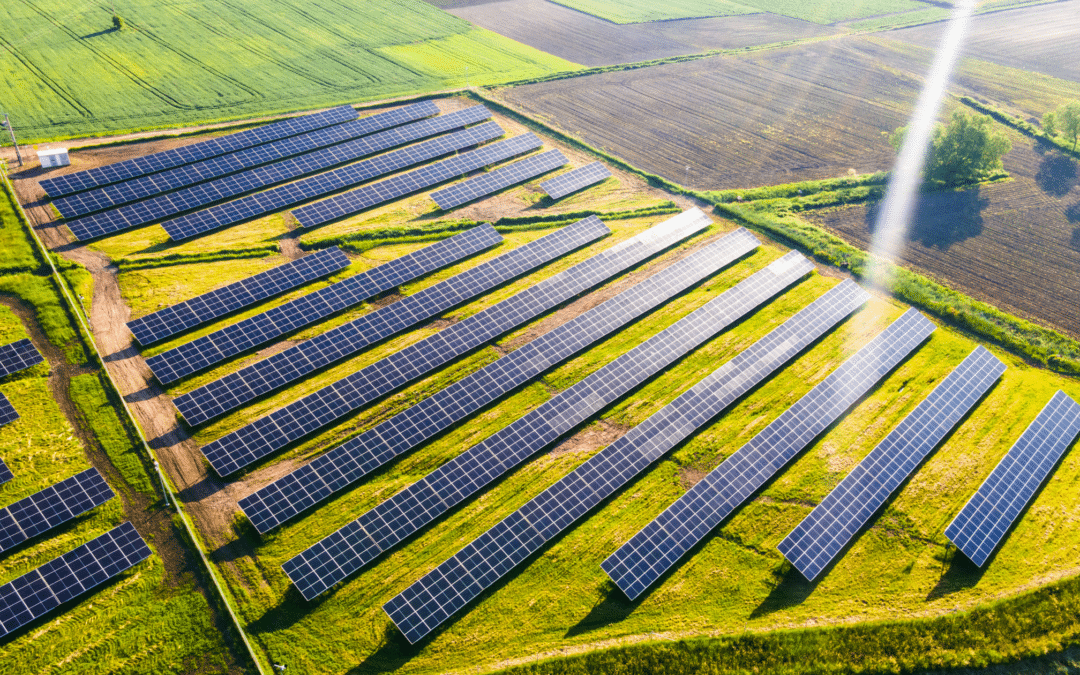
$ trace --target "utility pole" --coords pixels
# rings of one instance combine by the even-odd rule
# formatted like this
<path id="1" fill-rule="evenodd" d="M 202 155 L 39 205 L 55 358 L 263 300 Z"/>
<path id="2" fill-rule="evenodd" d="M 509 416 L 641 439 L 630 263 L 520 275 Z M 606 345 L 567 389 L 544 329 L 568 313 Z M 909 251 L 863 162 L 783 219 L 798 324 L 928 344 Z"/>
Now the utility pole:
<path id="1" fill-rule="evenodd" d="M 14 132 L 9 120 L 7 113 L 4 113 L 4 122 L 1 124 L 9 131 L 16 153 L 20 168 L 23 166 L 23 160 L 21 156 Z"/>

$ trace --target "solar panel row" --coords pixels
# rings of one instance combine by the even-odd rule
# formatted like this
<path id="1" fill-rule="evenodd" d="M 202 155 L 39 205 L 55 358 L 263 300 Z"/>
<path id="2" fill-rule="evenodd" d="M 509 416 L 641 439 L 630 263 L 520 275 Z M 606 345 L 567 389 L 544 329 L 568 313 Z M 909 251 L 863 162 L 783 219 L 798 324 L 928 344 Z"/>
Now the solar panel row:
<path id="1" fill-rule="evenodd" d="M 441 209 L 447 210 L 488 195 L 510 186 L 518 184 L 565 165 L 568 161 L 560 151 L 552 150 L 522 160 L 435 192 L 431 196 Z"/>
<path id="2" fill-rule="evenodd" d="M 461 379 L 379 425 L 240 500 L 239 506 L 259 532 L 264 533 L 342 489 L 388 461 L 423 442 L 508 392 L 612 333 L 761 244 L 747 230 L 739 229 L 511 353 Z"/>
<path id="3" fill-rule="evenodd" d="M 448 135 L 430 139 L 420 143 L 262 192 L 163 222 L 162 226 L 174 241 L 186 239 L 211 230 L 241 222 L 315 199 L 390 173 L 498 138 L 505 133 L 495 122 L 488 122 Z M 459 111 L 463 115 L 491 115 L 477 107 Z M 434 124 L 457 113 L 428 120 Z"/>
<path id="4" fill-rule="evenodd" d="M 298 287 L 308 282 L 344 269 L 351 263 L 348 258 L 338 247 L 332 247 L 287 263 L 132 321 L 126 324 L 141 345 L 151 344 L 200 324 L 205 323 L 270 297 Z"/>
<path id="5" fill-rule="evenodd" d="M 0 458 L 0 485 L 10 481 L 13 477 L 13 473 L 11 471 L 4 461 Z"/>
<path id="6" fill-rule="evenodd" d="M 1080 432 L 1080 406 L 1062 391 L 1058 391 L 1024 432 L 946 529 L 945 534 L 970 560 L 982 567 L 1042 484 Z"/>
<path id="7" fill-rule="evenodd" d="M 71 221 L 65 223 L 79 241 L 159 221 L 172 216 L 326 169 L 416 140 L 461 127 L 490 117 L 490 113 L 480 105 L 448 115 L 427 119 L 352 140 L 348 142 L 219 178 Z"/>
<path id="8" fill-rule="evenodd" d="M 809 580 L 816 578 L 839 554 L 899 486 L 997 380 L 1007 367 L 980 345 L 955 369 L 880 443 L 872 450 L 778 546 L 781 553 Z"/>
<path id="9" fill-rule="evenodd" d="M 636 599 L 683 556 L 778 472 L 926 339 L 934 329 L 934 325 L 916 310 L 911 309 L 871 341 L 694 486 L 600 565 L 629 599 Z"/>
<path id="10" fill-rule="evenodd" d="M 282 567 L 305 599 L 313 599 L 407 537 L 428 524 L 593 415 L 734 323 L 813 269 L 813 265 L 797 252 L 791 252 L 577 383 L 353 521 L 286 562 Z"/>
<path id="11" fill-rule="evenodd" d="M 0 427 L 16 421 L 20 417 L 18 413 L 4 394 L 0 393 Z"/>
<path id="12" fill-rule="evenodd" d="M 433 186 L 484 167 L 539 148 L 543 144 L 533 133 L 527 133 L 461 154 L 421 168 L 293 211 L 293 215 L 301 226 L 311 228 L 362 211 L 366 209 Z"/>
<path id="13" fill-rule="evenodd" d="M 656 413 L 575 469 L 385 604 L 384 610 L 412 644 L 418 641 L 520 563 L 624 485 L 778 369 L 870 298 L 855 282 L 845 281 L 732 359 Z"/>
<path id="14" fill-rule="evenodd" d="M 359 274 L 300 297 L 210 334 L 147 359 L 147 364 L 160 382 L 170 383 L 272 339 L 312 324 L 341 310 L 350 307 L 392 288 L 500 243 L 502 239 L 492 226 L 485 224 L 441 241 Z"/>
<path id="15" fill-rule="evenodd" d="M 234 173 L 354 139 L 380 130 L 437 115 L 439 109 L 432 101 L 425 101 L 374 116 L 328 127 L 194 163 L 53 200 L 53 205 L 67 219 L 118 206 Z"/>
<path id="16" fill-rule="evenodd" d="M 645 233 L 608 249 L 511 297 L 291 404 L 203 448 L 204 454 L 213 467 L 226 475 L 349 414 L 363 405 L 521 325 L 550 309 L 709 225 L 710 221 L 698 211 L 685 213 L 652 228 Z M 607 229 L 596 219 L 592 227 Z"/>
<path id="17" fill-rule="evenodd" d="M 540 184 L 541 189 L 545 191 L 551 199 L 559 199 L 572 193 L 600 182 L 612 176 L 611 172 L 600 162 L 594 162 L 584 166 L 559 175 L 545 181 Z"/>
<path id="18" fill-rule="evenodd" d="M 451 278 L 331 330 L 229 375 L 175 398 L 174 403 L 190 424 L 199 424 L 300 378 L 310 372 L 353 354 L 367 346 L 402 331 L 526 272 L 534 269 L 583 244 L 608 234 L 609 230 L 598 220 L 582 221 L 478 265 Z"/>
<path id="19" fill-rule="evenodd" d="M 129 521 L 59 557 L 54 559 L 0 587 L 0 637 L 5 636 L 67 602 L 101 584 L 149 557 L 152 553 Z"/>
<path id="20" fill-rule="evenodd" d="M 356 119 L 358 113 L 350 106 L 342 106 L 330 110 L 308 115 L 295 117 L 260 127 L 104 166 L 43 180 L 40 184 L 49 196 L 56 197 L 113 183 L 160 171 L 294 135 Z"/>
<path id="21" fill-rule="evenodd" d="M 15 342 L 0 346 L 0 377 L 24 370 L 42 362 L 44 359 L 29 339 L 23 339 Z"/>
<path id="22" fill-rule="evenodd" d="M 12 504 L 0 510 L 0 551 L 6 551 L 35 536 L 58 526 L 108 501 L 115 495 L 95 468 L 91 468 Z"/>

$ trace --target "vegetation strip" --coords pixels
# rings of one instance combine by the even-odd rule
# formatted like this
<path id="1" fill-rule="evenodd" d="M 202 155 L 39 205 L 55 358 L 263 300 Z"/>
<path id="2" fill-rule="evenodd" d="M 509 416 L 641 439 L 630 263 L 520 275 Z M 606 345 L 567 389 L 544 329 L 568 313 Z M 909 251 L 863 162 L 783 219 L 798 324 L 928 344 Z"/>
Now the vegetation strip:
<path id="1" fill-rule="evenodd" d="M 75 316 L 87 342 L 93 350 L 114 393 L 120 400 L 129 422 L 136 431 L 146 453 L 154 462 L 154 467 L 168 501 L 174 506 L 192 545 L 196 550 L 217 591 L 219 599 L 226 608 L 244 644 L 251 659 L 260 675 L 265 675 L 263 664 L 257 656 L 226 592 L 195 535 L 195 531 L 171 485 L 162 471 L 159 462 L 127 404 L 100 354 L 84 315 L 81 311 L 47 249 L 29 224 L 29 220 L 15 196 L 15 190 L 9 179 L 6 164 L 0 161 L 0 180 L 10 198 L 16 205 L 21 221 L 30 233 L 41 255 L 48 261 L 54 281 L 60 288 L 71 311 Z"/>

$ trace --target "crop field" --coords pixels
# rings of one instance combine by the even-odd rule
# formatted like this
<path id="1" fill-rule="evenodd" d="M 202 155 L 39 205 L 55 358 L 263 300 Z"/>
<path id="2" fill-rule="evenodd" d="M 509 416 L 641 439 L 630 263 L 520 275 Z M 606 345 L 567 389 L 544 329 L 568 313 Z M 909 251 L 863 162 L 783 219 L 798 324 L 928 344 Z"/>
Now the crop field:
<path id="1" fill-rule="evenodd" d="M 555 203 L 543 197 L 533 181 L 444 214 L 422 193 L 307 232 L 281 213 L 175 244 L 155 225 L 67 247 L 37 186 L 39 171 L 17 173 L 17 187 L 39 231 L 64 258 L 83 264 L 94 277 L 89 316 L 106 361 L 179 492 L 258 652 L 268 661 L 304 673 L 383 673 L 486 672 L 550 656 L 646 640 L 945 615 L 1078 573 L 1080 454 L 1070 453 L 985 571 L 976 570 L 948 545 L 943 528 L 1056 389 L 1080 398 L 1080 381 L 1041 370 L 993 347 L 1010 368 L 979 406 L 919 469 L 820 582 L 805 583 L 774 547 L 841 478 L 977 344 L 944 326 L 641 599 L 628 603 L 598 567 L 602 560 L 907 308 L 879 296 L 523 564 L 418 646 L 409 646 L 382 611 L 382 604 L 553 482 L 840 281 L 834 273 L 813 273 L 535 457 L 314 602 L 304 602 L 279 567 L 287 559 L 782 255 L 783 249 L 770 242 L 642 318 L 383 467 L 303 516 L 262 538 L 234 520 L 239 498 L 629 287 L 735 226 L 717 217 L 712 228 L 586 294 L 268 458 L 228 481 L 217 479 L 202 460 L 198 446 L 478 311 L 671 216 L 606 216 L 613 234 L 219 420 L 194 430 L 178 424 L 169 398 L 526 243 L 564 224 L 557 215 L 578 212 L 623 213 L 690 201 L 648 186 L 641 178 L 616 168 L 612 179 Z M 493 221 L 505 242 L 266 347 L 163 390 L 151 380 L 142 358 L 194 338 L 419 248 L 459 226 Z M 123 322 L 333 244 L 344 247 L 352 264 L 344 271 L 145 350 L 134 348 Z M 1043 158 L 1017 139 L 1006 163 L 1014 180 L 982 187 L 983 194 L 1027 180 L 1038 187 Z M 77 152 L 80 168 L 176 144 L 164 140 Z M 545 138 L 578 166 L 592 159 L 576 149 Z M 510 136 L 527 130 L 511 118 L 495 115 Z M 444 111 L 461 107 L 465 100 L 442 99 Z"/>
<path id="2" fill-rule="evenodd" d="M 841 21 L 926 8 L 928 4 L 914 0 L 857 0 L 842 3 L 829 0 L 676 0 L 671 2 L 657 3 L 646 0 L 553 0 L 561 4 L 615 23 L 633 23 L 699 17 L 708 17 L 761 12 L 768 12 L 823 24 L 828 24 Z"/>
<path id="3" fill-rule="evenodd" d="M 420 0 L 372 0 L 364 2 L 269 0 L 241 3 L 230 0 L 189 0 L 167 3 L 144 0 L 126 0 L 116 6 L 127 27 L 114 31 L 108 6 L 97 3 L 74 5 L 63 0 L 14 0 L 0 5 L 0 51 L 7 56 L 0 67 L 0 92 L 23 141 L 231 119 L 377 99 L 463 86 L 466 66 L 471 84 L 490 84 L 574 69 L 576 65 L 468 24 Z"/>
<path id="4" fill-rule="evenodd" d="M 22 269 L 0 277 L 0 344 L 30 337 L 46 358 L 46 362 L 0 380 L 0 388 L 22 417 L 0 429 L 0 455 L 15 474 L 13 480 L 0 487 L 0 502 L 5 506 L 92 466 L 100 470 L 119 497 L 65 525 L 3 554 L 0 560 L 0 584 L 5 583 L 128 520 L 133 521 L 156 555 L 99 588 L 6 638 L 0 646 L 0 670 L 6 674 L 90 672 L 131 673 L 162 672 L 189 673 L 244 673 L 235 656 L 234 633 L 208 601 L 208 584 L 196 558 L 183 546 L 168 511 L 164 509 L 132 436 L 107 398 L 99 370 L 89 360 L 50 277 L 34 274 L 40 266 L 13 210 L 0 210 L 0 230 L 15 259 L 24 261 Z M 0 190 L 0 198 L 7 207 L 7 194 Z"/>
<path id="5" fill-rule="evenodd" d="M 615 24 L 546 0 L 500 0 L 495 2 L 471 3 L 444 3 L 448 12 L 477 25 L 572 62 L 595 66 L 642 61 L 718 49 L 732 49 L 832 34 L 836 30 L 821 25 L 777 15 L 759 13 L 720 17 L 630 24 Z"/>
<path id="6" fill-rule="evenodd" d="M 922 196 L 904 263 L 950 287 L 1014 313 L 1077 337 L 1077 308 L 1080 304 L 1080 174 L 1076 160 L 1055 151 L 1046 150 L 1018 132 L 1008 131 L 1014 149 L 1003 159 L 1011 180 L 953 192 L 936 193 Z M 878 204 L 850 206 L 811 214 L 807 217 L 859 247 L 868 248 Z"/>
<path id="7" fill-rule="evenodd" d="M 883 134 L 903 125 L 913 107 L 925 66 L 916 59 L 864 38 L 822 42 L 736 56 L 722 56 L 631 71 L 613 72 L 499 90 L 499 95 L 511 105 L 643 169 L 697 189 L 743 188 L 841 176 L 853 169 L 859 174 L 889 169 L 895 153 Z"/>
<path id="8" fill-rule="evenodd" d="M 1076 48 L 1080 41 L 1080 0 L 1064 0 L 1040 6 L 992 13 L 973 18 L 965 43 L 965 55 L 1032 72 L 1080 83 L 1080 66 L 1075 58 Z M 938 23 L 890 32 L 889 37 L 934 49 L 940 43 L 943 24 Z"/>

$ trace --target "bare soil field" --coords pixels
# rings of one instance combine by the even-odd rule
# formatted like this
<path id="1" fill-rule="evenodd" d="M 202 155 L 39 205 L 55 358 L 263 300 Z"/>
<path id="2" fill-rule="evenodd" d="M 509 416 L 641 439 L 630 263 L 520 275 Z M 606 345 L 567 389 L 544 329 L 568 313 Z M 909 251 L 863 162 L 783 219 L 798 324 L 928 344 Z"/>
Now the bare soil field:
<path id="1" fill-rule="evenodd" d="M 714 18 L 676 20 L 635 24 L 615 24 L 545 0 L 458 1 L 431 2 L 460 18 L 515 40 L 570 61 L 590 66 L 612 65 L 694 53 L 715 49 L 732 49 L 832 34 L 837 29 L 795 19 L 766 13 Z"/>
<path id="2" fill-rule="evenodd" d="M 1003 161 L 1013 180 L 957 192 L 936 193 L 924 196 L 918 207 L 915 229 L 902 261 L 948 286 L 1004 309 L 1080 337 L 1080 169 L 1077 162 L 1056 152 L 1035 148 L 1031 139 L 1010 131 L 1013 148 Z M 876 210 L 874 206 L 858 205 L 816 214 L 809 217 L 862 249 L 868 247 Z"/>
<path id="3" fill-rule="evenodd" d="M 1080 49 L 1080 0 L 1065 0 L 1057 3 L 981 15 L 973 18 L 964 49 L 965 55 L 1073 81 L 1080 82 L 1080 61 L 1075 57 Z M 944 22 L 889 32 L 888 37 L 935 49 L 941 40 Z"/>

